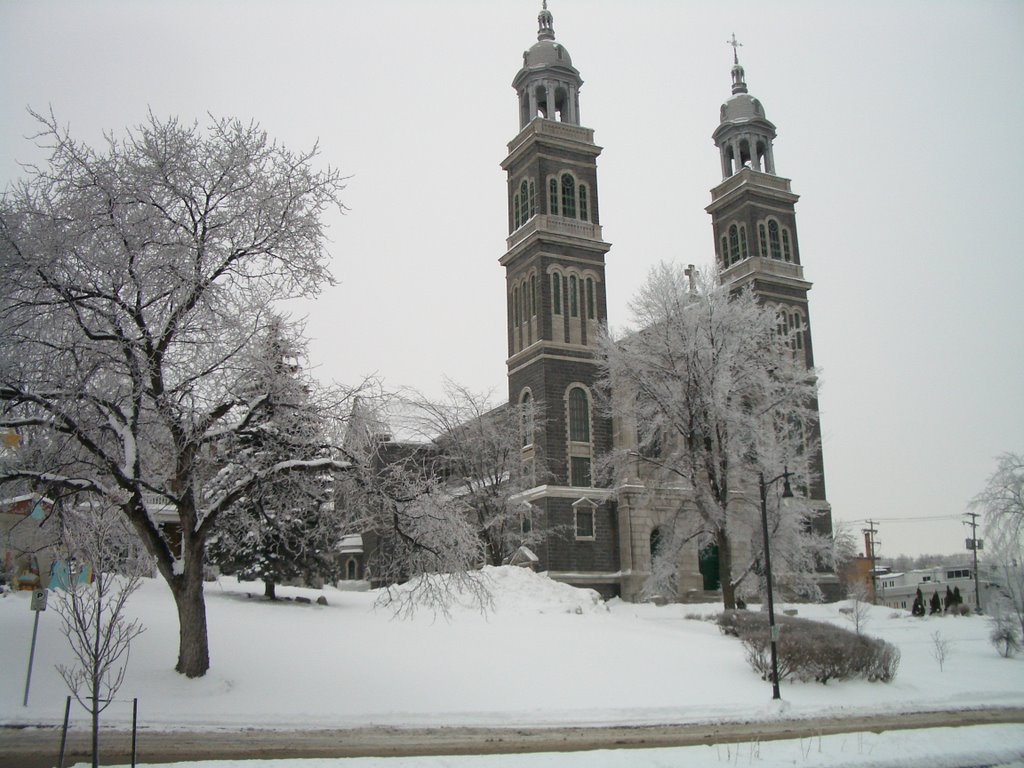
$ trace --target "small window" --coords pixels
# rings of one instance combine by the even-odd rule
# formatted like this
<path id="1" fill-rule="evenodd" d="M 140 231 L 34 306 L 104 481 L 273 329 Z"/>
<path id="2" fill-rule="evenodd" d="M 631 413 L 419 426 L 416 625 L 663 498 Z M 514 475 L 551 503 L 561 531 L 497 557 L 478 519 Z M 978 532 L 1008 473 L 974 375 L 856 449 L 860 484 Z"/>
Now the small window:
<path id="1" fill-rule="evenodd" d="M 587 317 L 592 320 L 595 319 L 594 296 L 594 286 L 592 278 L 587 278 L 585 282 L 586 286 L 586 303 Z"/>
<path id="2" fill-rule="evenodd" d="M 575 178 L 570 174 L 566 173 L 561 176 L 561 198 L 562 216 L 569 218 L 576 218 L 576 199 Z"/>
<path id="3" fill-rule="evenodd" d="M 529 181 L 528 210 L 528 216 L 532 218 L 536 214 L 535 195 L 535 185 L 532 179 Z"/>
<path id="4" fill-rule="evenodd" d="M 532 317 L 536 316 L 536 280 L 535 275 L 530 275 L 530 316 Z"/>
<path id="5" fill-rule="evenodd" d="M 787 229 L 782 229 L 782 244 L 784 261 L 788 262 L 792 261 L 791 249 L 790 244 L 789 234 Z"/>
<path id="6" fill-rule="evenodd" d="M 521 206 L 520 197 L 518 194 L 514 196 L 514 229 L 518 229 L 520 227 L 522 222 L 521 217 Z"/>
<path id="7" fill-rule="evenodd" d="M 726 236 L 722 236 L 721 240 L 720 261 L 723 268 L 727 268 L 729 266 L 728 259 L 728 241 Z"/>
<path id="8" fill-rule="evenodd" d="M 740 241 L 740 247 L 741 259 L 745 260 L 749 257 L 747 239 L 747 235 L 745 226 L 741 225 L 739 229 Z"/>
<path id="9" fill-rule="evenodd" d="M 518 288 L 514 288 L 513 291 L 513 298 L 512 296 L 514 311 L 514 326 L 520 326 L 520 314 L 519 297 Z"/>
<path id="10" fill-rule="evenodd" d="M 521 535 L 526 536 L 533 530 L 532 519 L 532 506 L 528 505 L 526 509 L 524 509 L 520 516 L 520 527 Z"/>
<path id="11" fill-rule="evenodd" d="M 548 202 L 550 215 L 558 215 L 558 184 L 556 179 L 551 178 L 549 182 L 549 200 Z"/>
<path id="12" fill-rule="evenodd" d="M 583 221 L 588 221 L 588 211 L 587 188 L 585 184 L 579 184 L 579 211 L 580 215 L 579 218 Z"/>
<path id="13" fill-rule="evenodd" d="M 766 229 L 763 223 L 758 225 L 759 235 L 760 254 L 761 258 L 766 258 L 768 257 Z"/>
<path id="14" fill-rule="evenodd" d="M 593 507 L 589 505 L 581 504 L 575 508 L 575 535 L 576 539 L 584 539 L 591 540 L 595 539 L 595 513 Z"/>
<path id="15" fill-rule="evenodd" d="M 562 312 L 562 296 L 561 277 L 559 273 L 552 273 L 552 288 L 553 310 L 553 314 L 560 315 Z"/>
<path id="16" fill-rule="evenodd" d="M 570 314 L 573 318 L 578 316 L 578 292 L 577 279 L 574 275 L 570 275 L 569 280 L 569 292 Z"/>

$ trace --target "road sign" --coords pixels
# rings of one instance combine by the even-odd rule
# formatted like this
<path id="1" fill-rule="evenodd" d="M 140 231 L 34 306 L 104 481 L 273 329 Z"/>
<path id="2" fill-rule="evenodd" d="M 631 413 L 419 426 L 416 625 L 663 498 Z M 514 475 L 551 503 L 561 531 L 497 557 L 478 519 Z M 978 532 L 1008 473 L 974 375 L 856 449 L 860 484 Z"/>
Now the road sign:
<path id="1" fill-rule="evenodd" d="M 31 610 L 38 612 L 46 610 L 47 602 L 48 590 L 44 588 L 38 588 L 33 590 L 30 605 Z"/>

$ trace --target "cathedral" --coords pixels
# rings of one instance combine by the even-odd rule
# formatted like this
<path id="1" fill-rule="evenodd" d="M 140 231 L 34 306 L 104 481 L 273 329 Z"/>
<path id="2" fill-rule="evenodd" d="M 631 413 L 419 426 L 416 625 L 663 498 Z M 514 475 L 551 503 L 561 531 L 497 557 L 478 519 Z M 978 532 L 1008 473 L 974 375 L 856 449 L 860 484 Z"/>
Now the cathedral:
<path id="1" fill-rule="evenodd" d="M 536 548 L 539 569 L 561 581 L 636 600 L 651 572 L 652 554 L 660 523 L 685 500 L 685 491 L 657 498 L 630 483 L 601 484 L 594 470 L 599 458 L 635 437 L 595 408 L 595 383 L 600 375 L 595 346 L 599 329 L 607 320 L 605 259 L 612 246 L 603 240 L 596 161 L 602 149 L 594 143 L 594 130 L 582 125 L 580 105 L 581 76 L 567 49 L 556 40 L 552 15 L 545 4 L 539 15 L 537 42 L 524 52 L 522 65 L 512 83 L 518 97 L 518 131 L 502 164 L 508 183 L 508 249 L 499 261 L 506 271 L 509 402 L 528 407 L 532 422 L 524 431 L 523 462 L 544 467 L 536 485 L 522 495 L 523 501 L 541 512 L 545 524 L 569 534 L 546 537 Z M 731 94 L 723 105 L 712 138 L 720 155 L 722 179 L 712 190 L 707 211 L 711 216 L 715 253 L 723 281 L 737 288 L 750 285 L 761 299 L 777 307 L 782 322 L 803 331 L 796 335 L 797 352 L 813 367 L 808 291 L 812 287 L 804 276 L 790 180 L 777 175 L 772 145 L 777 134 L 760 101 L 749 93 L 734 41 Z M 679 594 L 701 594 L 718 589 L 708 564 L 715 554 L 695 543 L 681 555 L 676 579 Z M 807 491 L 820 532 L 831 533 L 831 514 L 825 492 L 823 463 L 820 448 L 811 461 L 817 478 Z"/>

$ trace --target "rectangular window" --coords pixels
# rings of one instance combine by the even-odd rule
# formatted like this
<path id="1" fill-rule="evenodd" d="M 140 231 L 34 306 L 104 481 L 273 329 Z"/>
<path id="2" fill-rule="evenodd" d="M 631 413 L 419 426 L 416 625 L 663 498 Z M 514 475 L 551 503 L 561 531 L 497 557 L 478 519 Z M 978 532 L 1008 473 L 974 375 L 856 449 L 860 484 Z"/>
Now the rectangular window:
<path id="1" fill-rule="evenodd" d="M 586 278 L 586 293 L 587 315 L 588 319 L 595 319 L 594 302 L 594 287 L 592 278 Z"/>
<path id="2" fill-rule="evenodd" d="M 591 462 L 589 457 L 574 457 L 570 458 L 570 485 L 576 487 L 589 487 L 592 485 L 591 478 Z"/>
<path id="3" fill-rule="evenodd" d="M 591 540 L 595 539 L 595 526 L 594 513 L 593 509 L 586 507 L 581 507 L 576 509 L 575 514 L 575 535 L 576 539 L 587 539 Z"/>
<path id="4" fill-rule="evenodd" d="M 536 285 L 535 276 L 531 274 L 530 281 L 530 317 L 536 316 Z"/>
<path id="5" fill-rule="evenodd" d="M 552 273 L 552 280 L 553 313 L 559 316 L 562 312 L 562 294 L 561 279 L 559 273 Z"/>
<path id="6" fill-rule="evenodd" d="M 578 316 L 578 296 L 577 279 L 574 275 L 570 275 L 569 280 L 569 292 L 570 314 L 573 318 Z"/>
<path id="7" fill-rule="evenodd" d="M 580 184 L 579 189 L 579 196 L 580 214 L 579 218 L 583 221 L 588 221 L 588 212 L 587 189 L 586 185 Z"/>
<path id="8" fill-rule="evenodd" d="M 549 183 L 549 215 L 558 215 L 558 183 L 553 177 Z"/>

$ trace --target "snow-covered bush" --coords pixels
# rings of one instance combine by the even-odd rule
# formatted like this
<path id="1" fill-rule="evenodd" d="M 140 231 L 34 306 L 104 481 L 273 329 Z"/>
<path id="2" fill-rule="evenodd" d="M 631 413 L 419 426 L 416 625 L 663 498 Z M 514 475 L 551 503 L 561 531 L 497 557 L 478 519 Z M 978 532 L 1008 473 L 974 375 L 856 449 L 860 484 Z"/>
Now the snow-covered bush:
<path id="1" fill-rule="evenodd" d="M 803 681 L 815 680 L 824 684 L 833 679 L 863 678 L 872 681 L 890 682 L 895 676 L 899 666 L 900 654 L 896 647 L 884 641 L 821 622 L 783 616 L 778 622 L 779 636 L 776 642 L 779 680 L 789 677 Z M 768 620 L 764 614 L 726 610 L 719 618 L 719 627 L 723 633 L 738 637 L 745 647 L 747 663 L 766 680 L 771 674 L 770 639 Z"/>

